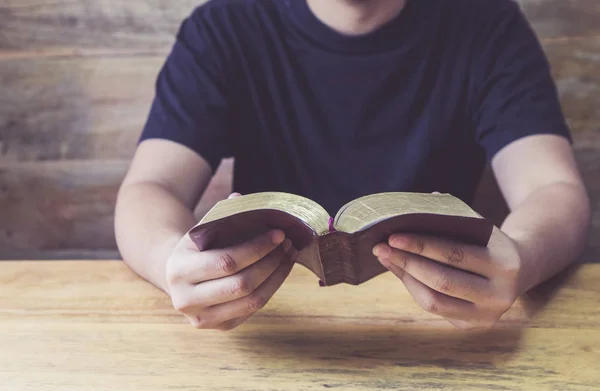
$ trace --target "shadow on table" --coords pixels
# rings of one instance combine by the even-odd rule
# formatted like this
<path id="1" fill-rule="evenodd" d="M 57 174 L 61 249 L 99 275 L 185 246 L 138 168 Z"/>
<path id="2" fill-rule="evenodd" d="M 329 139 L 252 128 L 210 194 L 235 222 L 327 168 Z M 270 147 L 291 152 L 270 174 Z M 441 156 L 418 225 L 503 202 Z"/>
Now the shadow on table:
<path id="1" fill-rule="evenodd" d="M 536 315 L 544 309 L 570 280 L 576 273 L 583 264 L 576 263 L 566 269 L 552 278 L 526 293 L 521 299 L 522 305 L 529 319 L 534 321 Z"/>
<path id="2" fill-rule="evenodd" d="M 270 327 L 263 332 L 255 328 L 240 332 L 237 336 L 241 345 L 262 355 L 274 359 L 316 360 L 343 366 L 365 368 L 371 364 L 401 366 L 421 366 L 425 365 L 453 369 L 464 369 L 491 368 L 500 363 L 507 361 L 518 350 L 521 338 L 521 330 L 514 328 L 505 328 L 484 332 L 472 333 L 451 329 L 437 328 L 422 329 L 397 327 L 335 325 L 322 325 L 317 327 L 304 328 L 300 326 Z"/>
<path id="3" fill-rule="evenodd" d="M 289 359 L 320 360 L 329 365 L 333 363 L 345 367 L 365 367 L 370 363 L 399 366 L 431 366 L 452 369 L 493 369 L 497 365 L 508 361 L 519 349 L 524 328 L 534 326 L 536 314 L 543 309 L 576 271 L 579 266 L 575 265 L 551 280 L 528 293 L 521 301 L 527 318 L 501 322 L 498 328 L 485 331 L 465 331 L 439 325 L 421 325 L 414 323 L 406 323 L 402 325 L 380 325 L 370 324 L 368 319 L 356 319 L 352 321 L 321 323 L 300 317 L 295 317 L 293 309 L 273 314 L 278 319 L 266 328 L 258 327 L 243 328 L 235 334 L 241 346 L 275 359 Z"/>

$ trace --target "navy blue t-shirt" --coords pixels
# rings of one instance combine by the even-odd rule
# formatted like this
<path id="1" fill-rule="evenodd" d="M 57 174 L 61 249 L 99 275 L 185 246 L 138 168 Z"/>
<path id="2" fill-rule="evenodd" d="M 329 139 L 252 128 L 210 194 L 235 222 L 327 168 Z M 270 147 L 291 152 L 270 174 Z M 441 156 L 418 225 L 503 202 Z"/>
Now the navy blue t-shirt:
<path id="1" fill-rule="evenodd" d="M 448 192 L 470 204 L 485 165 L 504 145 L 532 134 L 555 134 L 570 138 L 544 52 L 518 5 L 512 0 L 410 0 L 399 16 L 374 32 L 358 36 L 343 35 L 325 25 L 311 11 L 305 0 L 213 0 L 199 7 L 182 23 L 173 48 L 157 79 L 156 96 L 140 140 L 162 138 L 178 142 L 197 152 L 215 169 L 223 158 L 235 157 L 234 190 L 243 194 L 265 191 L 284 191 L 306 196 L 323 205 L 333 216 L 345 202 L 370 193 L 394 191 Z"/>

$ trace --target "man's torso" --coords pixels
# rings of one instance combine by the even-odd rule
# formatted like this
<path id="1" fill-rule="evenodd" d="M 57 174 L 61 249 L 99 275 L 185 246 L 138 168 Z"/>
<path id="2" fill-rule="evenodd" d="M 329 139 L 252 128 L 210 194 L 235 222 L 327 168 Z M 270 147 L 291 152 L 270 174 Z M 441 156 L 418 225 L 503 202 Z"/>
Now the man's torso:
<path id="1" fill-rule="evenodd" d="M 226 155 L 235 157 L 234 190 L 244 194 L 263 191 L 286 191 L 306 196 L 322 204 L 332 215 L 346 202 L 367 194 L 392 191 L 449 192 L 470 203 L 486 160 L 486 152 L 477 141 L 475 120 L 484 87 L 478 84 L 487 70 L 482 58 L 491 33 L 506 19 L 514 18 L 518 8 L 511 0 L 409 0 L 400 16 L 371 34 L 356 37 L 344 36 L 328 28 L 313 15 L 304 0 L 214 0 L 194 11 L 188 22 L 199 28 L 207 56 L 197 59 L 211 64 L 212 74 L 218 74 L 221 100 L 225 100 L 227 124 L 219 137 L 226 146 Z M 171 61 L 185 61 L 180 50 Z M 200 97 L 211 94 L 198 91 Z M 490 59 L 499 54 L 489 52 Z"/>

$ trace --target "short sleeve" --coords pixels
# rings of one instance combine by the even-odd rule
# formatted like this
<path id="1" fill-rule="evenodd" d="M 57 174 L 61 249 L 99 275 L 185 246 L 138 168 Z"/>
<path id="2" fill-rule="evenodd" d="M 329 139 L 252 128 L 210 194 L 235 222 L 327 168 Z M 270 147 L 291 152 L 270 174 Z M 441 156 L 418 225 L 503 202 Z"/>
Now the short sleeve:
<path id="1" fill-rule="evenodd" d="M 556 86 L 551 74 L 551 68 L 541 45 L 525 16 L 514 2 L 505 2 L 513 6 L 496 14 L 495 23 L 488 24 L 487 33 L 478 38 L 480 43 L 473 72 L 476 93 L 473 115 L 476 139 L 485 152 L 488 161 L 492 159 L 497 152 L 510 143 L 524 137 L 539 134 L 552 134 L 564 137 L 572 141 L 562 110 Z"/>
<path id="2" fill-rule="evenodd" d="M 165 139 L 184 145 L 202 156 L 210 165 L 214 172 L 222 159 L 230 154 L 229 135 L 231 125 L 228 114 L 229 104 L 227 94 L 227 77 L 225 73 L 226 67 L 220 65 L 223 60 L 222 50 L 216 50 L 211 40 L 215 31 L 209 31 L 209 23 L 204 21 L 196 12 L 182 22 L 171 51 L 160 71 L 156 81 L 155 94 L 146 123 L 141 134 L 139 142 L 149 139 Z"/>

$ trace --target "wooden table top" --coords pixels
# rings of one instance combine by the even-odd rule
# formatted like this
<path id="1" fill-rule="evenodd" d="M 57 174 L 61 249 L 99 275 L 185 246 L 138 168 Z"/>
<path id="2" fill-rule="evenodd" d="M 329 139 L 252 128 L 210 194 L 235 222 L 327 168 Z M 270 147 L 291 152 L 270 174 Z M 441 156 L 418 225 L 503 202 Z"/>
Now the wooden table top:
<path id="1" fill-rule="evenodd" d="M 329 389 L 352 390 L 600 390 L 600 264 L 575 267 L 520 300 L 493 331 L 475 333 L 457 330 L 442 320 L 421 310 L 396 278 L 388 273 L 357 287 L 351 286 L 319 287 L 317 278 L 301 266 L 297 267 L 269 304 L 241 327 L 229 332 L 196 330 L 174 311 L 167 296 L 138 278 L 120 261 L 29 261 L 0 263 L 0 389 L 9 391 L 32 390 L 321 390 Z"/>

